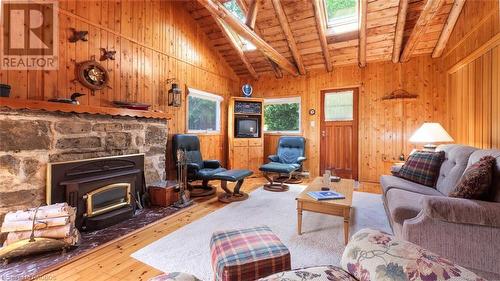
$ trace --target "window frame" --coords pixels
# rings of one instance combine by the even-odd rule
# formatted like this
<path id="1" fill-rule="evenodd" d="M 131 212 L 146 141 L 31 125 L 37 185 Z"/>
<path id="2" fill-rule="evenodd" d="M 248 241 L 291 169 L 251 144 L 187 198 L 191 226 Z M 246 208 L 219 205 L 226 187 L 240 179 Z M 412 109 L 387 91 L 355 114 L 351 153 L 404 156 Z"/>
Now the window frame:
<path id="1" fill-rule="evenodd" d="M 300 135 L 302 132 L 302 109 L 301 98 L 300 96 L 296 96 L 294 97 L 288 97 L 276 98 L 264 99 L 263 104 L 263 126 L 262 126 L 264 135 L 265 134 L 275 134 L 279 135 L 283 134 L 296 135 Z M 269 131 L 265 130 L 265 106 L 271 104 L 290 104 L 293 103 L 298 103 L 299 105 L 299 117 L 298 115 L 299 122 L 299 126 L 298 130 L 294 131 L 278 130 Z"/>
<path id="2" fill-rule="evenodd" d="M 360 15 L 359 16 L 360 8 L 360 0 L 356 0 L 357 4 L 356 5 L 355 15 L 351 16 L 345 16 L 338 19 L 330 20 L 329 18 L 327 6 L 326 1 L 328 0 L 323 0 L 322 3 L 323 12 L 325 16 L 325 23 L 328 33 L 332 35 L 341 35 L 359 31 L 359 27 Z M 339 32 L 338 29 L 342 29 L 342 27 L 348 26 L 353 24 L 356 28 L 345 30 Z"/>
<path id="3" fill-rule="evenodd" d="M 222 96 L 208 92 L 192 88 L 187 88 L 186 103 L 186 132 L 196 134 L 221 134 L 221 104 L 224 99 Z M 202 99 L 216 102 L 216 130 L 191 130 L 189 127 L 189 98 L 190 96 Z"/>

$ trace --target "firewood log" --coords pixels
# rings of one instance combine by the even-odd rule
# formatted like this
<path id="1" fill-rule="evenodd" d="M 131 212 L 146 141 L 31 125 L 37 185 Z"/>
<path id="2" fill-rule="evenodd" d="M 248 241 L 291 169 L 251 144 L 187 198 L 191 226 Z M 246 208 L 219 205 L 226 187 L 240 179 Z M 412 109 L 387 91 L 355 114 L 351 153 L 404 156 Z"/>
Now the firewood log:
<path id="1" fill-rule="evenodd" d="M 79 244 L 81 240 L 81 236 L 79 232 L 76 228 L 73 228 L 70 232 L 72 233 L 67 237 L 60 239 L 62 238 L 49 238 L 47 239 L 52 239 L 62 241 L 68 246 L 74 246 Z M 4 242 L 3 247 L 6 247 L 17 242 L 21 240 L 27 240 L 31 237 L 29 237 L 25 239 L 15 240 L 7 240 Z M 41 239 L 45 239 L 45 236 L 44 238 Z"/>
<path id="2" fill-rule="evenodd" d="M 74 213 L 75 209 L 66 203 L 59 203 L 40 207 L 36 213 L 36 219 L 42 219 L 60 217 L 68 216 Z M 31 208 L 31 209 L 23 211 L 10 212 L 5 215 L 4 221 L 24 221 L 33 220 L 35 214 L 36 208 Z"/>
<path id="3" fill-rule="evenodd" d="M 34 237 L 55 238 L 61 239 L 70 237 L 73 233 L 73 226 L 70 224 L 66 224 L 68 225 L 52 227 L 40 230 L 34 230 Z M 8 245 L 19 240 L 30 239 L 32 231 L 19 231 L 17 232 L 12 232 L 8 233 L 6 241 Z"/>
<path id="4" fill-rule="evenodd" d="M 67 217 L 62 217 L 42 219 L 37 219 L 35 225 L 35 230 L 45 229 L 51 227 L 59 226 L 63 226 L 69 223 L 73 224 L 75 215 Z M 32 230 L 33 226 L 33 221 L 4 221 L 0 231 L 5 233 L 5 232 L 28 231 Z"/>

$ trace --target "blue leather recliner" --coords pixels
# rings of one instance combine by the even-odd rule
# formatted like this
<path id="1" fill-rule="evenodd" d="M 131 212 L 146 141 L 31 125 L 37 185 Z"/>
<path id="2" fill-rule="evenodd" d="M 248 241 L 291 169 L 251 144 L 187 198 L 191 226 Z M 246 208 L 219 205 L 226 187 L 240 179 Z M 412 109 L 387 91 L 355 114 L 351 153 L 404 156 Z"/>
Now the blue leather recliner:
<path id="1" fill-rule="evenodd" d="M 217 160 L 203 160 L 200 148 L 200 143 L 199 139 L 196 135 L 182 134 L 177 134 L 173 136 L 173 143 L 172 147 L 174 160 L 177 164 L 177 150 L 180 149 L 185 152 L 187 160 L 188 178 L 188 182 L 199 180 L 202 180 L 202 185 L 189 185 L 190 195 L 193 197 L 207 196 L 215 193 L 215 188 L 209 185 L 208 182 L 215 179 L 214 175 L 218 173 L 226 171 L 226 169 L 222 168 L 220 162 Z"/>
<path id="2" fill-rule="evenodd" d="M 302 163 L 306 160 L 305 153 L 305 138 L 297 136 L 284 136 L 279 139 L 277 151 L 276 155 L 271 155 L 267 158 L 272 162 L 270 162 L 261 166 L 260 169 L 264 174 L 269 183 L 264 185 L 264 189 L 271 191 L 284 191 L 288 190 L 288 185 L 284 184 L 290 181 L 291 179 L 297 172 L 302 171 Z M 273 178 L 270 174 L 277 174 L 277 177 Z"/>

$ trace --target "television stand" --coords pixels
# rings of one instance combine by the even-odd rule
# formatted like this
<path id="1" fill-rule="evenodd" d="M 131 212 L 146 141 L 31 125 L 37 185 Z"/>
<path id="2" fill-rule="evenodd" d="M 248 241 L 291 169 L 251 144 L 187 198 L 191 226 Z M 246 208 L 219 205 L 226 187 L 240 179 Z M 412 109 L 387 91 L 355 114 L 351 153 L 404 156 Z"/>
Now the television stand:
<path id="1" fill-rule="evenodd" d="M 255 175 L 260 175 L 259 167 L 264 163 L 263 124 L 263 99 L 257 98 L 231 97 L 229 102 L 228 113 L 228 169 L 248 170 L 252 171 Z"/>

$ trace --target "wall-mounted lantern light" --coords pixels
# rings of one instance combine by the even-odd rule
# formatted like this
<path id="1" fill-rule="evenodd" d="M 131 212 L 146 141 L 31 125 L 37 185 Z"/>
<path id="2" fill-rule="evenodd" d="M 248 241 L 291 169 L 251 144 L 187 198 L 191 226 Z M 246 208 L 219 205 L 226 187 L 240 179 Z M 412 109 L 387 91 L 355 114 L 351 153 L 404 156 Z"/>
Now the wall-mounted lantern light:
<path id="1" fill-rule="evenodd" d="M 181 98 L 182 92 L 182 91 L 178 86 L 178 84 L 174 83 L 173 83 L 170 90 L 168 92 L 168 105 L 170 106 L 179 107 L 181 106 L 182 96 Z"/>

